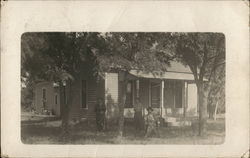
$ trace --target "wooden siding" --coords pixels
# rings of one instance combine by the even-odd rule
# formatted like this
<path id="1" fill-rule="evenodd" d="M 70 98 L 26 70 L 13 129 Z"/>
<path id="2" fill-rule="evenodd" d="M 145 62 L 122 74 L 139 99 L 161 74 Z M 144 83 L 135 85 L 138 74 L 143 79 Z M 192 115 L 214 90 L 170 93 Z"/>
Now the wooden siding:
<path id="1" fill-rule="evenodd" d="M 189 83 L 187 89 L 188 89 L 187 92 L 188 90 L 187 99 L 187 103 L 186 116 L 192 116 L 197 115 L 197 88 L 195 84 L 196 83 Z"/>
<path id="2" fill-rule="evenodd" d="M 103 98 L 104 100 L 104 81 L 105 80 L 101 79 L 97 81 L 95 78 L 89 77 L 91 78 L 86 78 L 78 79 L 72 86 L 72 94 L 73 98 L 71 106 L 72 106 L 70 113 L 70 117 L 71 119 L 90 118 L 94 118 L 95 116 L 95 107 L 97 99 L 98 98 Z M 81 92 L 82 84 L 82 80 L 86 80 L 87 82 L 87 108 L 82 108 L 82 90 Z"/>
<path id="3" fill-rule="evenodd" d="M 81 98 L 80 96 L 81 88 L 81 80 L 76 80 L 76 81 L 72 83 L 71 92 L 70 91 L 72 99 L 70 105 L 69 104 L 70 108 L 70 118 L 79 118 L 80 116 L 81 108 L 80 110 L 81 104 L 81 100 L 80 102 Z"/>

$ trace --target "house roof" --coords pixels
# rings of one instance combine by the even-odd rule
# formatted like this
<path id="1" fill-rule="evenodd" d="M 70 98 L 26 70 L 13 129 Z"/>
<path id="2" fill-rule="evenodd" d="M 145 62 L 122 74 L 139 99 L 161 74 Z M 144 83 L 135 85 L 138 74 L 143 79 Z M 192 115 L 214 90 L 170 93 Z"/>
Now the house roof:
<path id="1" fill-rule="evenodd" d="M 170 66 L 168 67 L 166 72 L 154 72 L 156 73 L 145 72 L 138 70 L 131 70 L 130 73 L 131 74 L 137 77 L 148 78 L 168 79 L 172 79 L 187 80 L 194 80 L 194 77 L 189 67 L 186 67 L 182 64 L 181 63 L 172 61 L 170 64 Z"/>
<path id="2" fill-rule="evenodd" d="M 184 66 L 182 63 L 174 61 L 172 61 L 171 60 L 170 65 L 167 69 L 167 72 L 171 71 L 172 72 L 178 72 L 191 73 L 192 75 L 192 73 L 189 67 L 188 66 Z"/>

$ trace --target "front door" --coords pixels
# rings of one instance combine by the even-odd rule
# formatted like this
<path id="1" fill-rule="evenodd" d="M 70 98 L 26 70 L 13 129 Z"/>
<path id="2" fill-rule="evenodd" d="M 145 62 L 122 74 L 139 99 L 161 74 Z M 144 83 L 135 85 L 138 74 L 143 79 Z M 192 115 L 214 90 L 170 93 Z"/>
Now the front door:
<path id="1" fill-rule="evenodd" d="M 160 106 L 160 83 L 153 83 L 152 81 L 151 86 L 151 104 L 152 108 L 159 108 Z"/>

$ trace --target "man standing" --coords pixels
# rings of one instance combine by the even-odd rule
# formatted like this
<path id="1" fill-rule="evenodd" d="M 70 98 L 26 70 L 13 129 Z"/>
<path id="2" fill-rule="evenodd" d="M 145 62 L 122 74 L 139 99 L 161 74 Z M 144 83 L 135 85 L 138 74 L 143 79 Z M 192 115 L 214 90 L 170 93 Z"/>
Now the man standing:
<path id="1" fill-rule="evenodd" d="M 96 108 L 95 106 L 96 118 L 97 130 L 99 131 L 103 131 L 105 128 L 105 117 L 106 107 L 102 98 L 99 98 L 97 101 Z"/>

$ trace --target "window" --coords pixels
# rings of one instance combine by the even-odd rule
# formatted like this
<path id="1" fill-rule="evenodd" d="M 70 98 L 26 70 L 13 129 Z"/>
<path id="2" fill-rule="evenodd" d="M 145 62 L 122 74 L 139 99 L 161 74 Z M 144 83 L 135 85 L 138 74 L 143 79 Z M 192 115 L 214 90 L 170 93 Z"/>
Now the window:
<path id="1" fill-rule="evenodd" d="M 86 80 L 82 80 L 81 87 L 81 107 L 85 109 L 87 108 L 87 81 Z"/>
<path id="2" fill-rule="evenodd" d="M 133 108 L 133 86 L 132 81 L 128 81 L 126 88 L 126 101 L 125 108 Z"/>
<path id="3" fill-rule="evenodd" d="M 43 99 L 46 99 L 46 89 L 44 88 L 43 87 L 42 92 Z"/>
<path id="4" fill-rule="evenodd" d="M 58 97 L 56 93 L 55 95 L 55 105 L 59 104 L 58 103 L 58 99 L 57 101 Z"/>

